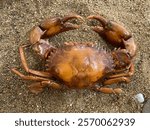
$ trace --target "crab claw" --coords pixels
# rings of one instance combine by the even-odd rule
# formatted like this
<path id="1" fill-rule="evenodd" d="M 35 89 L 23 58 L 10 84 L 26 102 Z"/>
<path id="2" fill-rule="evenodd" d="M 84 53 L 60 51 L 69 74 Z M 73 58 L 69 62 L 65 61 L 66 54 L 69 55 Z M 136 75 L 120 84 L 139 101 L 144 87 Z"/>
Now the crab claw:
<path id="1" fill-rule="evenodd" d="M 101 16 L 90 15 L 92 16 L 88 16 L 87 19 L 93 19 L 98 20 L 101 24 L 101 25 L 93 27 L 93 30 L 96 32 L 106 40 L 112 45 L 116 47 L 124 47 L 123 40 L 127 40 L 132 37 L 130 33 L 126 30 L 127 29 L 117 23 L 113 21 L 110 21 L 105 18 Z"/>
<path id="2" fill-rule="evenodd" d="M 83 18 L 80 16 L 75 14 L 73 15 L 69 15 L 63 18 L 55 17 L 57 18 L 50 18 L 45 20 L 38 26 L 33 27 L 33 28 L 30 32 L 29 39 L 31 44 L 34 44 L 40 41 L 40 39 L 43 39 L 48 38 L 57 34 L 63 32 L 71 30 L 78 29 L 80 26 L 66 21 L 73 19 L 81 19 L 79 20 L 83 21 Z"/>
<path id="3" fill-rule="evenodd" d="M 84 19 L 80 16 L 78 15 L 69 15 L 63 18 L 54 18 L 48 19 L 42 22 L 40 26 L 39 27 L 44 31 L 45 31 L 41 38 L 47 38 L 55 35 L 59 33 L 71 30 L 78 29 L 80 26 L 66 21 L 69 21 L 67 20 L 76 19 L 74 18 L 82 20 Z"/>

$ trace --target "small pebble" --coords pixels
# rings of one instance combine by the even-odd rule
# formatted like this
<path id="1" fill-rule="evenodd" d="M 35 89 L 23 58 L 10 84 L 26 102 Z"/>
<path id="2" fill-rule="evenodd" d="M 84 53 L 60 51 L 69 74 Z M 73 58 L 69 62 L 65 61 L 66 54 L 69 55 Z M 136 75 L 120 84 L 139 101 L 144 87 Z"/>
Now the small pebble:
<path id="1" fill-rule="evenodd" d="M 135 95 L 135 99 L 140 103 L 143 103 L 144 102 L 144 98 L 143 94 L 139 93 L 140 94 Z"/>
<path id="2" fill-rule="evenodd" d="M 143 108 L 142 113 L 150 113 L 150 99 L 148 99 L 146 103 L 145 103 Z"/>

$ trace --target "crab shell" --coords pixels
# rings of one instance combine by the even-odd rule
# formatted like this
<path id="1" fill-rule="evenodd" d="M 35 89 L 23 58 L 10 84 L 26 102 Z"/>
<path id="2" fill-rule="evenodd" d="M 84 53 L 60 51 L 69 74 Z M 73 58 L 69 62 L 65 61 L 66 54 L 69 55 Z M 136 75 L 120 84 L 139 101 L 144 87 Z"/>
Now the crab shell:
<path id="1" fill-rule="evenodd" d="M 76 45 L 74 46 L 66 46 L 62 48 L 59 48 L 54 54 L 50 55 L 47 61 L 48 70 L 53 76 L 61 81 L 66 84 L 66 86 L 73 88 L 83 88 L 92 86 L 92 85 L 100 79 L 105 76 L 106 73 L 108 73 L 108 71 L 111 71 L 113 63 L 112 57 L 104 51 L 100 51 L 95 48 L 84 46 L 86 45 Z"/>
<path id="2" fill-rule="evenodd" d="M 121 88 L 112 88 L 106 86 L 108 85 L 123 82 L 130 83 L 130 78 L 134 73 L 134 65 L 132 61 L 136 54 L 137 47 L 131 34 L 122 26 L 115 22 L 107 20 L 107 19 L 101 16 L 96 16 L 92 15 L 87 17 L 87 19 L 94 19 L 99 21 L 100 25 L 92 27 L 94 31 L 98 33 L 107 43 L 112 45 L 116 47 L 120 47 L 120 49 L 114 50 L 112 52 L 108 52 L 102 49 L 95 48 L 93 43 L 76 43 L 78 42 L 65 43 L 64 46 L 58 48 L 50 44 L 47 38 L 49 38 L 62 32 L 77 29 L 81 26 L 79 25 L 73 24 L 67 21 L 75 18 L 83 21 L 82 17 L 78 15 L 69 15 L 63 18 L 56 17 L 48 19 L 44 21 L 39 25 L 31 29 L 29 40 L 34 51 L 39 55 L 45 60 L 47 61 L 47 69 L 44 71 L 33 70 L 29 68 L 26 60 L 23 48 L 29 46 L 29 45 L 20 46 L 19 49 L 22 65 L 26 72 L 33 75 L 25 75 L 20 72 L 15 68 L 12 68 L 12 71 L 23 79 L 28 80 L 37 81 L 29 86 L 29 88 L 33 93 L 37 93 L 42 92 L 45 87 L 48 86 L 58 89 L 62 88 L 62 84 L 70 88 L 91 88 L 98 91 L 105 93 L 114 94 L 119 94 L 122 92 Z M 102 86 L 99 85 L 101 82 Z"/>

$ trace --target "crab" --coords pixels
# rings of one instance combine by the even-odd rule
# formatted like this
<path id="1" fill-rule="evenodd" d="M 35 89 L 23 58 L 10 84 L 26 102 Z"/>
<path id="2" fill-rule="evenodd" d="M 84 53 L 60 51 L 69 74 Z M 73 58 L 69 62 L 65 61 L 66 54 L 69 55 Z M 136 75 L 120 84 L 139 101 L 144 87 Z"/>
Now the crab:
<path id="1" fill-rule="evenodd" d="M 30 80 L 35 82 L 28 86 L 31 92 L 37 94 L 43 91 L 45 87 L 51 87 L 57 89 L 68 88 L 72 88 L 77 89 L 86 88 L 94 90 L 108 94 L 119 94 L 124 91 L 119 87 L 114 88 L 109 85 L 122 82 L 128 83 L 130 82 L 130 78 L 134 73 L 134 67 L 133 60 L 135 56 L 136 52 L 136 46 L 133 38 L 131 34 L 127 30 L 127 29 L 116 22 L 108 20 L 104 17 L 99 15 L 92 15 L 87 17 L 88 20 L 98 20 L 100 24 L 96 26 L 92 26 L 92 29 L 102 37 L 109 44 L 115 47 L 119 47 L 116 51 L 115 49 L 110 52 L 106 51 L 107 50 L 96 48 L 95 43 L 89 42 L 65 42 L 61 47 L 57 47 L 49 43 L 48 39 L 57 34 L 74 29 L 77 29 L 81 26 L 67 21 L 73 19 L 79 19 L 83 21 L 82 17 L 78 15 L 69 15 L 62 18 L 58 17 L 51 18 L 44 20 L 41 24 L 34 27 L 32 29 L 30 32 L 30 36 L 29 40 L 31 44 L 29 45 L 23 45 L 19 47 L 19 50 L 22 64 L 24 69 L 30 75 L 25 75 L 20 72 L 15 68 L 12 68 L 12 71 L 20 77 L 25 80 Z M 43 71 L 34 70 L 29 68 L 25 57 L 24 48 L 28 46 L 31 46 L 35 52 L 43 58 L 46 62 L 46 69 Z"/>

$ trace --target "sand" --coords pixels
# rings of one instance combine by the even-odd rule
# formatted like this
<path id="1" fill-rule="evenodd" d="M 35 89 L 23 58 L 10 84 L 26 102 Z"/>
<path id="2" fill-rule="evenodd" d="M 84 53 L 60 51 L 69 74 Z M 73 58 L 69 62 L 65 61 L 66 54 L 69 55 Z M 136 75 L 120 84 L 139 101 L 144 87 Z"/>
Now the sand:
<path id="1" fill-rule="evenodd" d="M 141 112 L 143 105 L 136 102 L 133 97 L 139 93 L 143 93 L 146 101 L 150 96 L 150 56 L 150 0 L 0 0 L 0 112 L 109 112 L 116 112 L 114 113 L 123 112 L 131 112 L 129 113 Z M 25 73 L 21 67 L 20 59 L 18 51 L 19 46 L 28 42 L 28 35 L 31 28 L 45 18 L 66 15 L 72 13 L 76 13 L 84 17 L 94 14 L 101 14 L 109 19 L 114 20 L 122 24 L 132 33 L 138 48 L 137 54 L 134 62 L 135 64 L 135 74 L 131 78 L 131 82 L 128 84 L 118 84 L 125 92 L 119 96 L 105 94 L 89 90 L 61 90 L 47 89 L 43 92 L 37 95 L 31 93 L 27 87 L 31 82 L 22 80 L 10 71 L 11 68 L 18 67 L 21 72 Z M 105 42 L 95 33 L 89 27 L 86 22 L 80 29 L 61 34 L 51 39 L 54 44 L 61 43 L 68 41 L 75 41 L 79 42 L 84 41 L 96 42 L 101 45 L 105 45 Z M 33 68 L 37 70 L 42 70 L 44 65 L 41 59 L 35 55 L 33 51 L 27 48 L 26 55 L 30 68 Z"/>

